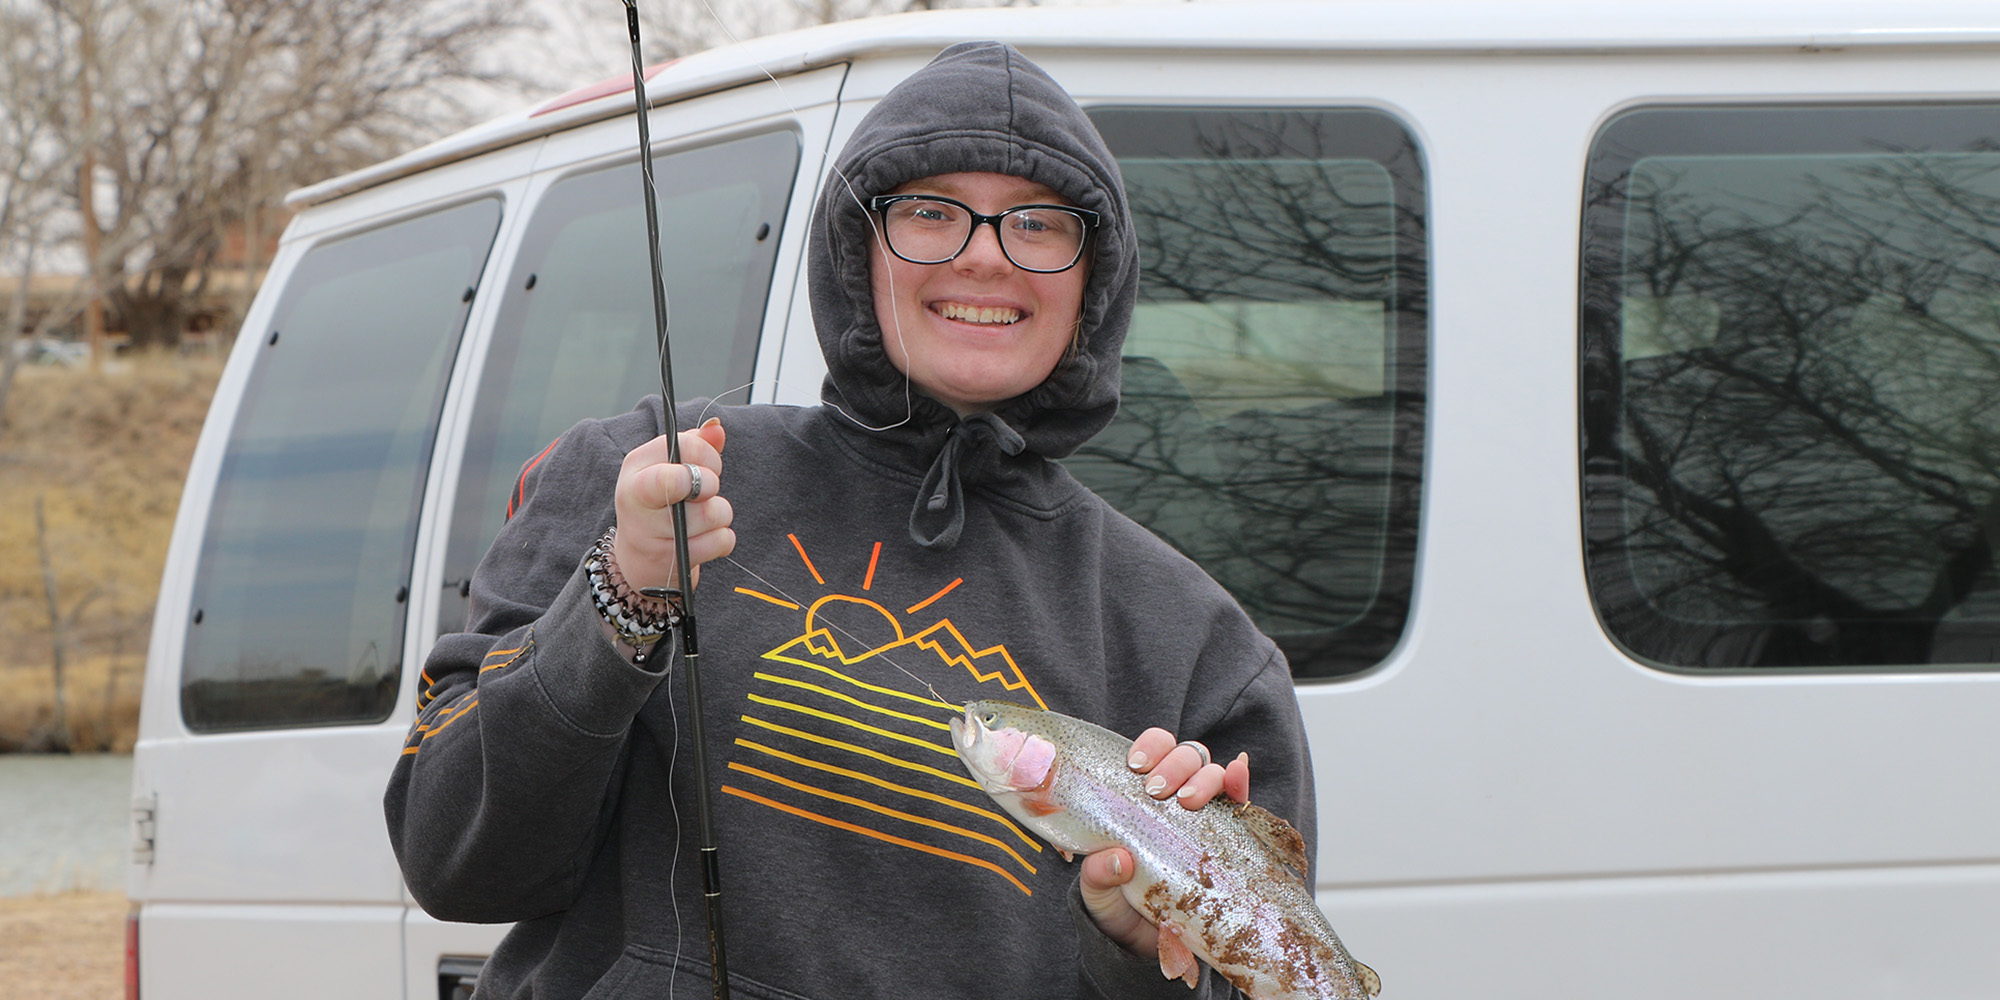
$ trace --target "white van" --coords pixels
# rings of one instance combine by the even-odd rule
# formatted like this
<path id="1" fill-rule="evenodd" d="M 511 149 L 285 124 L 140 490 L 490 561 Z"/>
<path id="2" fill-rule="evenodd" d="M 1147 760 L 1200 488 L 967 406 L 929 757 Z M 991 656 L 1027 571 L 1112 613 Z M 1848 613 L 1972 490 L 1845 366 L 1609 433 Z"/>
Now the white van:
<path id="1" fill-rule="evenodd" d="M 680 396 L 815 403 L 823 368 L 807 309 L 801 250 L 828 160 L 873 101 L 953 40 L 1011 40 L 1075 93 L 1122 160 L 1147 260 L 1120 421 L 1074 460 L 1076 474 L 1209 568 L 1289 654 L 1312 740 L 1321 808 L 1317 896 L 1350 947 L 1383 975 L 1386 998 L 1993 997 L 2000 989 L 2000 299 L 2000 10 L 1987 3 L 1382 3 L 946 12 L 838 25 L 684 58 L 651 76 L 652 127 Z M 621 412 L 656 384 L 631 95 L 615 80 L 293 195 L 297 215 L 238 339 L 192 465 L 158 602 L 134 773 L 136 978 L 142 998 L 458 996 L 504 928 L 438 923 L 406 896 L 384 831 L 381 792 L 415 710 L 426 650 L 464 620 L 466 579 L 504 516 L 517 469 L 577 418 Z"/>

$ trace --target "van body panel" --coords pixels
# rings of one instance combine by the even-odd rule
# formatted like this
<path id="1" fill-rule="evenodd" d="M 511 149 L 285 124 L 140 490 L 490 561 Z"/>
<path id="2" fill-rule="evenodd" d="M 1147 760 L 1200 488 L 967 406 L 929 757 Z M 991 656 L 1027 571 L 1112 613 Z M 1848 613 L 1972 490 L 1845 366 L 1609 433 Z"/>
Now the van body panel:
<path id="1" fill-rule="evenodd" d="M 1893 11 L 1876 3 L 1816 4 L 1809 21 L 1796 9 L 1711 2 L 1668 6 L 1547 3 L 1498 6 L 1476 0 L 1420 2 L 1235 4 L 1178 11 L 1166 18 L 1134 17 L 1128 8 L 1070 8 L 1022 13 L 1009 10 L 952 10 L 823 25 L 774 39 L 753 38 L 722 51 L 699 52 L 650 69 L 648 102 L 657 105 L 839 62 L 908 52 L 925 59 L 947 44 L 974 38 L 1008 38 L 1025 50 L 1154 50 L 1346 56 L 1390 52 L 1514 53 L 1923 46 L 1990 44 L 2000 39 L 2000 23 L 1988 5 L 1964 0 L 1901 5 Z M 285 202 L 295 210 L 416 172 L 624 112 L 632 103 L 629 89 L 542 115 L 523 109 L 379 164 L 295 191 Z"/>
<path id="2" fill-rule="evenodd" d="M 1340 93 L 1367 82 L 1426 125 L 1433 200 L 1433 385 L 1419 597 L 1401 650 L 1369 682 L 1299 688 L 1314 748 L 1322 814 L 1320 885 L 1529 878 L 1674 870 L 1739 870 L 1771 865 L 1872 865 L 1994 859 L 2000 800 L 1949 790 L 1997 787 L 2000 733 L 1975 721 L 2000 710 L 2000 677 L 1989 672 L 1679 677 L 1636 665 L 1607 640 L 1592 613 L 1579 553 L 1575 268 L 1512 268 L 1496 260 L 1575 260 L 1584 153 L 1608 110 L 1637 103 L 1770 102 L 1951 98 L 1990 81 L 1992 54 L 1845 52 L 1645 59 L 1527 57 L 1466 66 L 1384 59 L 1307 90 Z M 1481 154 L 1519 147 L 1524 135 L 1536 137 L 1537 156 Z M 1339 823 L 1339 804 L 1350 804 L 1366 822 Z"/>
<path id="3" fill-rule="evenodd" d="M 264 734 L 227 734 L 161 744 L 150 752 L 149 787 L 158 800 L 153 865 L 141 869 L 143 900 L 368 903 L 390 903 L 400 898 L 400 876 L 379 811 L 382 788 L 370 773 L 394 760 L 406 728 L 399 719 L 371 727 L 339 727 L 294 731 L 281 741 Z M 234 816 L 237 821 L 220 825 L 206 820 L 214 816 Z"/>
<path id="4" fill-rule="evenodd" d="M 1660 106 L 1999 103 L 2000 30 L 1984 5 L 1684 6 L 1672 10 L 1416 3 L 1287 8 L 1200 5 L 1147 11 L 952 12 L 840 26 L 689 58 L 708 79 L 762 79 L 762 60 L 782 79 L 686 98 L 665 82 L 651 116 L 657 148 L 668 151 L 783 124 L 802 144 L 763 317 L 751 399 L 811 405 L 823 374 L 802 259 L 825 166 L 875 100 L 956 37 L 1011 36 L 1089 108 L 1369 108 L 1391 116 L 1412 136 L 1424 169 L 1430 335 L 1415 592 L 1399 645 L 1371 670 L 1297 688 L 1314 755 L 1319 807 L 1318 898 L 1347 943 L 1401 996 L 1984 996 L 2000 971 L 1988 942 L 2000 921 L 2000 677 L 1994 665 L 1680 672 L 1637 661 L 1605 633 L 1585 574 L 1579 405 L 1579 252 L 1586 163 L 1597 135 L 1622 110 Z M 407 901 L 383 835 L 378 797 L 421 683 L 407 666 L 395 714 L 382 725 L 190 737 L 176 710 L 189 583 L 253 337 L 240 337 L 190 472 L 151 646 L 134 794 L 158 796 L 157 862 L 131 869 L 149 957 L 161 944 L 152 927 L 234 943 L 249 900 L 300 904 L 295 915 L 242 935 L 311 928 L 316 914 L 383 908 L 401 953 L 395 989 L 428 997 L 440 957 L 482 954 L 505 928 L 438 923 Z M 544 195 L 565 177 L 632 158 L 636 130 L 609 98 L 497 152 L 471 152 L 500 132 L 487 130 L 310 190 L 244 328 L 258 330 L 299 258 L 316 242 L 477 190 L 505 189 L 509 200 L 486 278 L 512 273 L 519 240 Z M 438 582 L 459 462 L 499 298 L 480 294 L 461 343 L 425 491 L 415 579 Z M 441 585 L 414 587 L 405 664 L 419 663 L 436 631 Z M 144 974 L 161 996 L 225 967 L 177 958 Z M 372 916 L 354 948 L 381 948 Z M 835 54 L 852 64 L 785 74 Z M 224 955 L 212 941 L 185 955 Z"/>
<path id="5" fill-rule="evenodd" d="M 1435 886 L 1418 889 L 1321 891 L 1319 899 L 1348 946 L 1383 973 L 1385 996 L 1452 998 L 1618 997 L 1622 1000 L 1681 1000 L 1687 996 L 1952 998 L 1962 1000 L 1990 996 L 2000 960 L 1989 945 L 2000 866 L 1968 865 L 1731 873 L 1696 872 L 1664 876 Z"/>
<path id="6" fill-rule="evenodd" d="M 383 906 L 153 904 L 147 909 L 140 938 L 140 995 L 148 1000 L 260 1000 L 274 996 L 401 997 L 401 907 Z"/>

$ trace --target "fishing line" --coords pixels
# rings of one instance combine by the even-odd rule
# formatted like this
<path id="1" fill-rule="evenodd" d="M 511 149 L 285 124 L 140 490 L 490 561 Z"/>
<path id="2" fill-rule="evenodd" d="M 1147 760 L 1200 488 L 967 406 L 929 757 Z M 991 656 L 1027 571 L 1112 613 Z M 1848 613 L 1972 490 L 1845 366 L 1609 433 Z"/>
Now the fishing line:
<path id="1" fill-rule="evenodd" d="M 859 208 L 875 238 L 873 248 L 881 255 L 891 303 L 890 315 L 898 348 L 902 350 L 907 369 L 909 354 L 900 323 L 900 315 L 893 307 L 895 299 L 895 280 L 885 235 L 877 225 L 875 218 L 853 187 L 851 181 L 839 167 L 837 154 L 828 165 L 854 204 Z M 912 380 L 905 369 L 902 373 L 906 414 L 902 419 L 879 427 L 867 424 L 837 404 L 823 400 L 826 405 L 863 430 L 875 433 L 885 432 L 910 423 L 914 417 Z M 773 84 L 781 99 L 796 120 L 804 116 L 791 101 L 781 82 L 759 61 L 753 59 L 757 69 Z M 742 41 L 730 28 L 708 0 L 701 0 L 702 6 L 733 44 L 741 45 Z M 825 237 L 832 246 L 833 234 L 827 232 Z"/>
<path id="2" fill-rule="evenodd" d="M 676 942 L 674 952 L 674 974 L 678 975 L 683 943 L 683 921 L 679 910 L 676 880 L 680 847 L 683 837 L 682 823 L 677 803 L 671 789 L 671 781 L 677 764 L 680 734 L 676 722 L 676 731 L 669 757 L 667 773 L 670 793 L 666 796 L 673 820 L 674 836 L 668 878 L 670 910 L 673 914 L 676 932 Z M 664 684 L 667 691 L 668 719 L 677 718 L 671 684 Z M 670 649 L 665 672 L 670 674 L 673 668 L 674 651 Z"/>
<path id="3" fill-rule="evenodd" d="M 710 801 L 693 604 L 694 581 L 688 552 L 685 501 L 671 505 L 675 539 L 676 589 L 645 588 L 646 597 L 664 598 L 674 605 L 682 648 L 682 666 L 690 697 L 689 719 L 697 783 L 696 788 L 713 994 L 716 1000 L 727 1000 L 730 993 L 724 955 L 719 856 Z M 659 245 L 652 146 L 648 126 L 652 108 L 646 96 L 637 0 L 623 0 L 631 46 L 633 86 L 640 143 L 639 152 L 665 420 L 670 462 L 681 463 L 671 370 L 666 293 Z M 903 351 L 907 370 L 908 350 L 895 304 L 893 265 L 887 261 L 887 239 L 836 162 L 832 171 L 863 215 L 884 257 L 896 346 Z M 682 834 L 678 810 L 675 805 L 674 866 L 669 869 L 669 895 L 676 922 L 675 969 L 679 966 L 682 936 L 675 877 Z M 878 428 L 866 424 L 834 403 L 826 404 L 866 431 L 883 432 L 910 422 L 914 418 L 913 379 L 903 370 L 906 413 L 902 420 Z M 759 62 L 756 67 L 770 80 L 796 120 L 803 117 L 775 76 Z M 886 660 L 929 690 L 937 701 L 948 704 L 924 679 L 884 656 Z M 733 42 L 741 43 L 706 0 L 702 5 Z M 669 776 L 677 759 L 679 737 L 676 733 L 674 756 L 669 759 Z M 731 563 L 762 582 L 762 577 L 731 559 Z M 670 642 L 667 668 L 673 666 Z M 669 712 L 674 711 L 669 691 Z"/>
<path id="4" fill-rule="evenodd" d="M 710 411 L 720 404 L 721 398 L 730 394 L 748 389 L 757 384 L 757 379 L 717 394 L 709 399 L 694 421 L 693 426 L 698 428 L 706 419 Z M 746 400 L 750 399 L 746 394 Z"/>
<path id="5" fill-rule="evenodd" d="M 890 317 L 896 344 L 906 359 L 909 355 L 899 313 L 894 307 L 895 297 L 894 265 L 889 255 L 886 236 L 847 175 L 839 168 L 837 154 L 829 164 L 829 169 L 849 198 L 859 209 L 872 234 L 871 249 L 880 255 L 891 304 Z M 902 370 L 906 414 L 900 420 L 880 426 L 870 425 L 834 402 L 823 400 L 826 405 L 863 430 L 874 433 L 882 433 L 910 423 L 914 418 L 913 381 L 907 371 Z M 876 653 L 879 657 L 924 687 L 936 701 L 962 710 L 963 706 L 943 697 L 929 682 L 883 653 Z M 778 78 L 762 62 L 752 59 L 757 69 L 772 83 L 781 100 L 796 120 L 804 117 Z M 804 603 L 732 557 L 724 556 L 725 560 L 783 597 L 803 607 Z M 742 41 L 707 0 L 701 0 L 702 6 L 733 44 L 741 45 Z M 828 626 L 858 644 L 865 643 L 862 639 L 830 619 L 823 619 Z M 834 235 L 827 233 L 823 236 L 831 242 Z"/>

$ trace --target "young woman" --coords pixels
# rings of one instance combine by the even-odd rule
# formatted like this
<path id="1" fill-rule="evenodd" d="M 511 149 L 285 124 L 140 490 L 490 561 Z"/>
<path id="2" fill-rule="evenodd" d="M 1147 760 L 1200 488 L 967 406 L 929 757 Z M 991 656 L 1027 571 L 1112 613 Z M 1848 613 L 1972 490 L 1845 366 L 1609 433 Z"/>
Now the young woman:
<path id="1" fill-rule="evenodd" d="M 681 436 L 683 464 L 668 464 L 660 401 L 574 428 L 523 473 L 517 509 L 474 578 L 472 630 L 440 640 L 426 667 L 427 699 L 386 795 L 390 830 L 413 896 L 440 919 L 518 922 L 482 973 L 480 997 L 706 996 L 709 987 L 684 706 L 651 604 L 634 592 L 673 578 L 672 503 L 687 498 L 688 540 L 699 575 L 704 685 L 732 989 L 749 997 L 1188 997 L 1185 986 L 1161 978 L 1154 930 L 1117 892 L 1134 870 L 1129 853 L 1110 849 L 1071 866 L 996 809 L 958 767 L 943 723 L 968 699 L 994 697 L 1044 706 L 1138 736 L 1131 761 L 1154 794 L 1196 809 L 1220 792 L 1245 800 L 1254 758 L 1260 803 L 1315 837 L 1309 764 L 1287 665 L 1227 594 L 1190 562 L 1084 489 L 1057 463 L 1115 416 L 1121 346 L 1137 292 L 1136 240 L 1116 165 L 1093 126 L 1061 88 L 1009 46 L 956 45 L 882 99 L 849 140 L 818 204 L 809 262 L 813 312 L 828 367 L 820 408 L 735 407 Z M 1206 975 L 1204 996 L 1229 992 L 1221 977 Z"/>

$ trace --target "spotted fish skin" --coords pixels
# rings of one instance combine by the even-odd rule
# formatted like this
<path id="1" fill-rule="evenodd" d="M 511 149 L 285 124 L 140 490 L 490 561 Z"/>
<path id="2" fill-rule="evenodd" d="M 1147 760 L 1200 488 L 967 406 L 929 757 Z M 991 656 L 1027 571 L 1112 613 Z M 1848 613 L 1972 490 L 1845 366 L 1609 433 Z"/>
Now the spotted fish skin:
<path id="1" fill-rule="evenodd" d="M 1253 1000 L 1363 1000 L 1380 990 L 1375 973 L 1348 955 L 1302 878 L 1307 867 L 1303 840 L 1291 826 L 1263 809 L 1218 798 L 1198 811 L 1153 799 L 1125 761 L 1133 742 L 1110 730 L 1063 714 L 1001 702 L 977 701 L 951 722 L 954 748 L 970 773 L 1003 809 L 1065 853 L 1084 854 L 1114 846 L 1124 846 L 1136 860 L 1135 876 L 1121 888 L 1128 901 L 1162 929 L 1162 969 L 1174 976 L 1169 934 Z M 1188 969 L 1189 986 L 1198 981 L 1198 970 Z"/>

